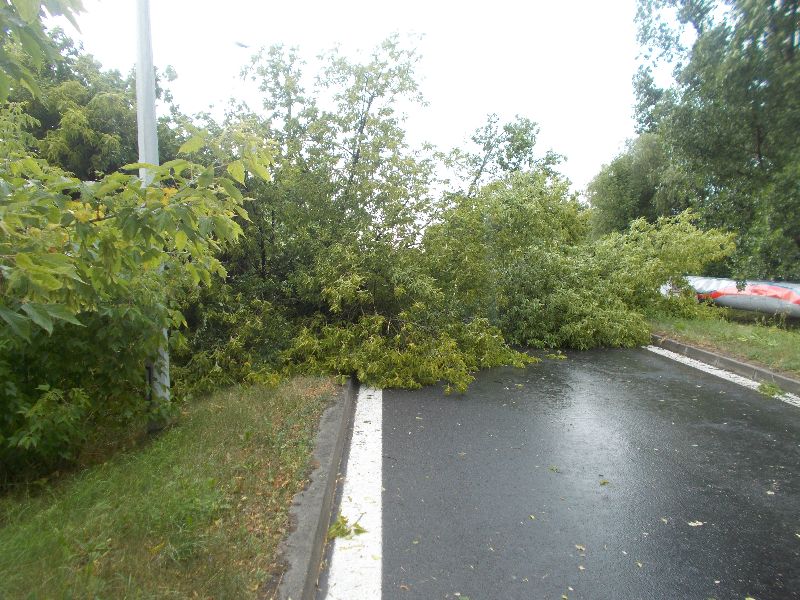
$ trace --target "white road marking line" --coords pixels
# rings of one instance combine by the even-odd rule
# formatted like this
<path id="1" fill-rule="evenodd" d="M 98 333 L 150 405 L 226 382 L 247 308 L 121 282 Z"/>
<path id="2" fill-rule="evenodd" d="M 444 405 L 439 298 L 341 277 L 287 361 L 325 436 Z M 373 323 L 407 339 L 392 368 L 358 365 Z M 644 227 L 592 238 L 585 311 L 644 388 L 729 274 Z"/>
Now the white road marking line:
<path id="1" fill-rule="evenodd" d="M 649 345 L 644 347 L 650 351 L 716 376 L 738 384 L 751 389 L 758 391 L 760 384 L 753 380 L 713 366 L 660 347 Z M 775 397 L 793 406 L 800 408 L 800 397 L 787 391 Z"/>
<path id="2" fill-rule="evenodd" d="M 356 522 L 367 531 L 361 534 L 335 540 L 331 558 L 328 583 L 327 600 L 380 599 L 382 582 L 382 390 L 365 387 L 360 387 L 357 399 L 352 438 L 343 488 L 340 514 L 346 517 L 351 526 Z"/>

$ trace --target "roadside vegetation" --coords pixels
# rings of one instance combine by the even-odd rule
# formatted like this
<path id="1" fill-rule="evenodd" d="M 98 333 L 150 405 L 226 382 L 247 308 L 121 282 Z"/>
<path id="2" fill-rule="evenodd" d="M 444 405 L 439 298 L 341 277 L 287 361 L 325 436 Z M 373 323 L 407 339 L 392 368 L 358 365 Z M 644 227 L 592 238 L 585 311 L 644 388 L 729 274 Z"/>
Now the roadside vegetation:
<path id="1" fill-rule="evenodd" d="M 446 151 L 408 146 L 400 105 L 423 102 L 415 74 L 420 57 L 394 35 L 357 61 L 330 51 L 317 78 L 307 72 L 296 50 L 278 45 L 257 51 L 242 73 L 263 95 L 260 108 L 233 104 L 220 122 L 205 114 L 188 116 L 173 106 L 159 121 L 161 167 L 149 166 L 154 183 L 143 187 L 133 162 L 134 79 L 104 69 L 61 33 L 41 30 L 39 1 L 2 1 L 8 103 L 0 108 L 0 182 L 4 199 L 0 209 L 0 376 L 0 478 L 8 484 L 69 466 L 101 441 L 154 420 L 169 421 L 190 401 L 223 386 L 245 383 L 273 385 L 293 374 L 355 375 L 364 382 L 385 387 L 416 387 L 443 382 L 446 391 L 464 391 L 478 369 L 499 365 L 523 365 L 536 360 L 516 348 L 632 346 L 648 339 L 647 313 L 656 309 L 682 314 L 693 311 L 690 297 L 661 298 L 660 285 L 724 260 L 734 249 L 730 234 L 700 227 L 691 212 L 632 222 L 625 231 L 592 238 L 590 214 L 558 170 L 561 156 L 537 146 L 538 125 L 522 115 L 504 123 L 491 114 L 464 147 Z M 170 330 L 173 401 L 146 401 L 145 363 L 154 357 L 164 329 Z M 166 68 L 158 79 L 162 100 L 170 106 L 168 81 L 174 74 Z M 47 10 L 72 14 L 73 0 L 45 2 Z M 447 182 L 438 177 L 444 164 L 454 176 Z"/>
<path id="2" fill-rule="evenodd" d="M 640 65 L 635 80 L 637 134 L 626 149 L 601 169 L 588 188 L 587 195 L 592 205 L 590 220 L 594 237 L 625 231 L 637 218 L 653 221 L 691 208 L 701 229 L 715 227 L 733 234 L 736 248 L 725 260 L 712 262 L 699 274 L 745 279 L 800 281 L 800 148 L 797 137 L 785 133 L 800 129 L 800 103 L 794 90 L 800 81 L 800 6 L 797 1 L 755 2 L 744 0 L 697 2 L 689 0 L 640 0 L 636 19 L 641 50 Z M 684 316 L 659 315 L 651 320 L 655 331 L 797 376 L 799 334 L 786 328 L 714 318 L 688 319 Z M 663 75 L 671 71 L 672 79 L 666 82 Z"/>
<path id="3" fill-rule="evenodd" d="M 332 381 L 324 378 L 299 378 L 275 388 L 233 386 L 185 406 L 178 425 L 141 446 L 69 476 L 12 489 L 0 501 L 0 598 L 144 598 L 238 598 L 254 596 L 261 585 L 280 570 L 276 555 L 277 545 L 289 528 L 288 511 L 292 496 L 304 486 L 314 434 L 322 411 L 337 390 Z"/>
<path id="4" fill-rule="evenodd" d="M 588 195 L 593 207 L 592 224 L 596 235 L 625 230 L 632 220 L 641 217 L 651 220 L 693 208 L 703 228 L 716 227 L 735 233 L 737 248 L 728 260 L 715 265 L 707 274 L 742 279 L 771 279 L 800 281 L 800 150 L 797 136 L 786 133 L 800 131 L 800 102 L 796 92 L 800 76 L 800 7 L 796 0 L 757 1 L 747 0 L 639 0 L 637 13 L 638 39 L 641 45 L 640 67 L 635 78 L 637 137 L 630 141 L 628 148 L 601 170 L 589 187 Z M 672 71 L 672 80 L 665 84 L 663 74 Z"/>
<path id="5" fill-rule="evenodd" d="M 738 322 L 714 315 L 706 317 L 687 318 L 662 316 L 653 317 L 650 322 L 654 332 L 703 348 L 716 351 L 722 354 L 760 365 L 795 378 L 800 378 L 800 330 L 774 324 L 754 322 Z"/>

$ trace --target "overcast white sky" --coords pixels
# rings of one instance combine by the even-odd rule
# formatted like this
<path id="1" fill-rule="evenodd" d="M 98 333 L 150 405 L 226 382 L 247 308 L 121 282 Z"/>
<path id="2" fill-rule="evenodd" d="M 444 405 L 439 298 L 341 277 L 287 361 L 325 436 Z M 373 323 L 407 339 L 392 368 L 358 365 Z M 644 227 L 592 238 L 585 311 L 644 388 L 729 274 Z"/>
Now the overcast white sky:
<path id="1" fill-rule="evenodd" d="M 238 78 L 241 67 L 259 46 L 280 43 L 298 46 L 309 59 L 338 43 L 347 54 L 370 49 L 393 32 L 424 35 L 416 45 L 422 56 L 418 73 L 428 106 L 411 111 L 407 126 L 411 142 L 429 141 L 445 150 L 462 144 L 491 111 L 508 120 L 518 113 L 540 123 L 540 152 L 552 149 L 568 157 L 562 169 L 579 191 L 622 147 L 625 139 L 633 135 L 631 78 L 635 71 L 637 50 L 634 24 L 635 0 L 496 0 L 488 2 L 424 0 L 383 1 L 361 0 L 272 2 L 251 0 L 151 0 L 154 54 L 156 66 L 174 65 L 179 77 L 171 86 L 177 103 L 188 113 L 224 106 L 230 96 L 253 98 Z M 129 71 L 136 59 L 135 0 L 85 0 L 87 11 L 78 17 L 85 49 L 95 55 L 106 67 Z M 249 49 L 238 47 L 236 42 L 247 44 Z"/>

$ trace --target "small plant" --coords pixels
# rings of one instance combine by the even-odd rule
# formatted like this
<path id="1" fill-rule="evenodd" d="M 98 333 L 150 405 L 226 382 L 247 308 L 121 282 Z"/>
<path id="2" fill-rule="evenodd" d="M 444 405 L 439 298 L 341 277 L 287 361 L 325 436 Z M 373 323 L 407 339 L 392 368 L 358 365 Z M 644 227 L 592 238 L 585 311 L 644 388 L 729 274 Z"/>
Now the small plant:
<path id="1" fill-rule="evenodd" d="M 344 515 L 340 514 L 334 522 L 329 528 L 327 538 L 329 541 L 337 538 L 351 539 L 353 536 L 365 533 L 366 531 L 357 521 L 351 526 Z"/>
<path id="2" fill-rule="evenodd" d="M 771 397 L 776 397 L 781 396 L 784 392 L 780 387 L 773 383 L 767 382 L 760 382 L 758 389 L 759 393 Z"/>

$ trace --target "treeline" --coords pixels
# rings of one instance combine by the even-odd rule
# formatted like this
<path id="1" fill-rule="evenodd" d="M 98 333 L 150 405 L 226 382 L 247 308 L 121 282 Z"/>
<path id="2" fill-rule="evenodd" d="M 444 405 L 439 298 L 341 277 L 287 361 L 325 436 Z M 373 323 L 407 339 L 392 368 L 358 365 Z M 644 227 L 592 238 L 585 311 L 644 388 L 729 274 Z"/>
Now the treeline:
<path id="1" fill-rule="evenodd" d="M 734 0 L 698 2 L 691 0 L 640 0 L 637 19 L 644 60 L 634 82 L 637 100 L 636 115 L 639 134 L 622 154 L 605 166 L 588 187 L 593 210 L 592 225 L 597 234 L 624 230 L 632 220 L 641 217 L 650 221 L 692 208 L 704 227 L 717 227 L 736 233 L 737 250 L 728 260 L 715 266 L 713 273 L 732 277 L 800 280 L 800 65 L 800 3 L 796 0 Z M 667 89 L 656 86 L 654 72 L 672 64 L 675 82 Z"/>
<path id="2" fill-rule="evenodd" d="M 132 79 L 103 69 L 59 33 L 36 38 L 60 59 L 35 61 L 13 29 L 5 29 L 4 55 L 16 61 L 7 103 L 0 111 L 0 378 L 0 462 L 4 479 L 74 461 L 87 446 L 172 411 L 190 396 L 241 381 L 269 383 L 297 371 L 350 375 L 379 386 L 413 387 L 443 382 L 447 390 L 465 390 L 477 369 L 499 365 L 523 365 L 534 360 L 518 348 L 631 346 L 648 340 L 647 313 L 654 310 L 695 311 L 692 295 L 661 296 L 659 286 L 724 259 L 733 249 L 729 234 L 699 230 L 690 212 L 651 222 L 636 219 L 624 232 L 592 237 L 592 215 L 569 190 L 569 183 L 558 171 L 558 155 L 537 150 L 537 124 L 522 116 L 504 124 L 491 115 L 465 148 L 448 152 L 408 146 L 399 107 L 421 99 L 414 71 L 419 57 L 394 36 L 358 62 L 331 51 L 313 85 L 296 50 L 274 45 L 256 54 L 242 72 L 262 93 L 262 107 L 235 106 L 219 121 L 207 114 L 188 117 L 174 107 L 159 123 L 161 162 L 152 187 L 144 188 L 134 174 L 135 103 Z M 170 329 L 174 402 L 146 402 L 145 363 L 154 356 L 164 326 Z M 37 33 L 38 13 L 19 23 Z M 455 176 L 441 182 L 442 164 Z M 15 5 L 0 3 L 3 12 L 16 14 Z"/>

